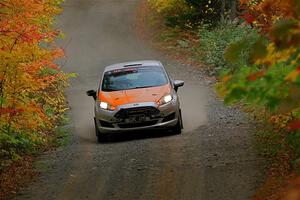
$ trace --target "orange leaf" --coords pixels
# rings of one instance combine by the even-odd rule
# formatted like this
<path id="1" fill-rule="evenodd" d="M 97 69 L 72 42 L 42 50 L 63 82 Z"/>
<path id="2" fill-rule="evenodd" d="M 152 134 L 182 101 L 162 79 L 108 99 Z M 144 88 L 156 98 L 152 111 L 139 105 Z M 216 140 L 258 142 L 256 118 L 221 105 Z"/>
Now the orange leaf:
<path id="1" fill-rule="evenodd" d="M 258 79 L 256 78 L 263 77 L 264 76 L 264 72 L 260 71 L 261 72 L 257 72 L 249 75 L 248 78 L 249 81 L 255 81 Z"/>
<path id="2" fill-rule="evenodd" d="M 296 119 L 298 120 L 294 120 L 293 122 L 289 123 L 289 125 L 288 126 L 291 131 L 294 131 L 300 129 L 300 119 Z"/>

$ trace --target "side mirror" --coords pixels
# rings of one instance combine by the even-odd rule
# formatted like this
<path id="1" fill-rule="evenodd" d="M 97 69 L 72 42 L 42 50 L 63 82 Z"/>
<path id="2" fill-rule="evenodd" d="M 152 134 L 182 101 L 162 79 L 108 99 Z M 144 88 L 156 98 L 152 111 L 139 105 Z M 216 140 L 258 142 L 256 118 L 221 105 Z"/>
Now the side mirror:
<path id="1" fill-rule="evenodd" d="M 94 100 L 98 99 L 97 98 L 97 92 L 94 90 L 90 90 L 86 92 L 87 95 L 93 97 Z"/>
<path id="2" fill-rule="evenodd" d="M 174 80 L 173 82 L 175 91 L 178 91 L 178 88 L 184 86 L 184 81 L 180 80 Z"/>

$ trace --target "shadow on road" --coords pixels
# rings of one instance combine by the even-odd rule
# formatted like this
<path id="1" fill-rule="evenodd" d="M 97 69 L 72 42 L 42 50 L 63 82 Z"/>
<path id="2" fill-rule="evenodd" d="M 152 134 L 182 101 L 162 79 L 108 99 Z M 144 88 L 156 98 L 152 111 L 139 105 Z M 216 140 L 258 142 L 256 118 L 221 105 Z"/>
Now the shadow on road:
<path id="1" fill-rule="evenodd" d="M 103 144 L 108 144 L 119 143 L 137 140 L 153 139 L 158 138 L 167 137 L 176 136 L 175 134 L 170 131 L 166 130 L 152 130 L 150 131 L 137 131 L 131 132 L 117 133 L 108 135 L 107 139 L 104 141 L 100 143 Z M 80 137 L 80 141 L 86 143 L 97 143 L 97 139 L 95 135 L 94 139 Z"/>

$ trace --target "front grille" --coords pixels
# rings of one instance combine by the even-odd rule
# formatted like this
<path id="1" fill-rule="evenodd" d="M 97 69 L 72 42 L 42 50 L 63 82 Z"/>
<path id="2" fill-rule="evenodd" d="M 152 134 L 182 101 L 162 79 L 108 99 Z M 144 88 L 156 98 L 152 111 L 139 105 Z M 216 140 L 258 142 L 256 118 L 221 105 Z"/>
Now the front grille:
<path id="1" fill-rule="evenodd" d="M 152 121 L 138 123 L 126 124 L 119 124 L 117 125 L 121 128 L 134 128 L 143 127 L 155 125 L 158 121 L 159 120 L 156 120 Z"/>
<path id="2" fill-rule="evenodd" d="M 101 121 L 100 119 L 100 123 L 102 127 L 113 128 L 115 127 L 110 123 L 102 120 Z"/>
<path id="3" fill-rule="evenodd" d="M 174 120 L 176 116 L 175 113 L 176 112 L 172 113 L 165 117 L 162 122 L 166 122 L 169 121 Z"/>
<path id="4" fill-rule="evenodd" d="M 150 106 L 146 107 L 138 107 L 134 108 L 122 109 L 116 113 L 115 117 L 118 119 L 126 119 L 132 116 L 137 116 L 141 115 L 147 117 L 153 118 L 158 116 L 160 113 L 160 112 L 157 108 Z"/>

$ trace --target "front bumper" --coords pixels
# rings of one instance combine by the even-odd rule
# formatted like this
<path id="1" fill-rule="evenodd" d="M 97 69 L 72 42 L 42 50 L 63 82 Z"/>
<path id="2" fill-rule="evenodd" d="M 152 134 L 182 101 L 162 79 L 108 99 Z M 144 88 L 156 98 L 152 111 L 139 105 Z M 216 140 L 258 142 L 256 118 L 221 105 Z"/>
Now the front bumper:
<path id="1" fill-rule="evenodd" d="M 123 132 L 143 130 L 154 129 L 167 129 L 173 127 L 178 123 L 179 117 L 179 103 L 175 97 L 171 102 L 165 105 L 161 106 L 157 108 L 156 103 L 152 102 L 139 103 L 133 104 L 129 104 L 120 106 L 117 110 L 113 111 L 104 110 L 99 108 L 99 106 L 95 105 L 95 117 L 96 125 L 101 133 L 118 133 Z M 145 107 L 158 109 L 159 113 L 152 117 L 147 117 L 143 122 L 137 123 L 128 122 L 126 118 L 121 120 L 116 117 L 116 114 L 122 109 L 134 109 L 145 108 Z"/>
<path id="2" fill-rule="evenodd" d="M 178 119 L 174 119 L 174 120 L 162 123 L 158 123 L 154 125 L 138 127 L 128 128 L 124 128 L 116 127 L 112 128 L 99 126 L 98 127 L 101 133 L 118 133 L 125 132 L 136 131 L 145 130 L 162 129 L 166 129 L 172 127 L 176 125 L 178 121 Z"/>

